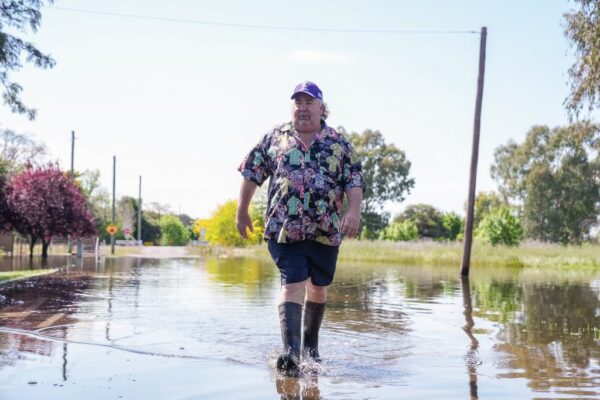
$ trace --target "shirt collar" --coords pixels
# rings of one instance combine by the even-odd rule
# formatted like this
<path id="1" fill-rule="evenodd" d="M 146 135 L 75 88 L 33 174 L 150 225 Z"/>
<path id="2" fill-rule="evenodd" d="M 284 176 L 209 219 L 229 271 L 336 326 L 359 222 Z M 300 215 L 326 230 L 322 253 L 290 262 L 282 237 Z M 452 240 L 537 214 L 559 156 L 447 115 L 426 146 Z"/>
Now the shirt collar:
<path id="1" fill-rule="evenodd" d="M 321 129 L 316 135 L 314 140 L 315 142 L 319 141 L 319 142 L 331 134 L 330 129 L 324 120 L 321 120 Z M 292 135 L 298 137 L 298 134 L 293 125 L 293 121 L 289 121 L 283 125 L 281 131 L 284 132 L 288 132 Z"/>

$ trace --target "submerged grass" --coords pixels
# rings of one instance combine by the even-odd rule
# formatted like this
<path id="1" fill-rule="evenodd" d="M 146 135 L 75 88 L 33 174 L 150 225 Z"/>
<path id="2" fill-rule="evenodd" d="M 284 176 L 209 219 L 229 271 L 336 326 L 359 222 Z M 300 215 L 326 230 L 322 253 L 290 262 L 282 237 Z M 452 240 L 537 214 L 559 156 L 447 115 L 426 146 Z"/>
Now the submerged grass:
<path id="1" fill-rule="evenodd" d="M 546 268 L 600 268 L 600 244 L 584 244 L 580 246 L 569 246 L 532 242 L 525 242 L 516 247 L 504 246 L 493 246 L 475 241 L 472 248 L 471 266 L 525 267 Z M 360 262 L 389 263 L 404 265 L 460 266 L 462 258 L 463 245 L 460 241 L 447 243 L 427 241 L 405 242 L 345 240 L 340 249 L 339 260 L 343 262 Z M 226 256 L 244 256 L 269 257 L 268 251 L 265 245 L 261 244 L 242 248 L 228 248 L 208 246 L 204 249 L 191 248 L 189 252 Z"/>

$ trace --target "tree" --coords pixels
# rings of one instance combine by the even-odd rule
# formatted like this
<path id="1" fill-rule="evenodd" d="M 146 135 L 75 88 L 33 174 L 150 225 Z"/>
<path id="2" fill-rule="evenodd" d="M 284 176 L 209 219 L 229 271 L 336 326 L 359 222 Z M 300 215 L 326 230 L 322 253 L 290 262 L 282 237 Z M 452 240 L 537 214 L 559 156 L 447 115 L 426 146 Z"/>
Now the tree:
<path id="1" fill-rule="evenodd" d="M 250 243 L 260 243 L 263 237 L 264 225 L 261 221 L 261 213 L 251 204 L 249 212 L 253 222 L 253 232 L 248 232 L 248 240 L 244 240 L 240 235 L 235 224 L 235 219 L 237 207 L 237 200 L 230 200 L 219 206 L 213 213 L 209 219 L 201 220 L 196 221 L 194 229 L 199 232 L 205 228 L 205 240 L 212 244 L 227 246 L 244 246 Z"/>
<path id="2" fill-rule="evenodd" d="M 82 173 L 78 174 L 76 181 L 79 185 L 89 204 L 94 216 L 97 228 L 103 239 L 109 241 L 111 236 L 106 232 L 106 228 L 111 221 L 112 214 L 111 209 L 111 205 L 109 192 L 105 188 L 101 186 L 100 179 L 100 170 L 84 170 Z"/>
<path id="3" fill-rule="evenodd" d="M 36 110 L 28 107 L 21 101 L 20 96 L 22 88 L 19 84 L 10 80 L 10 73 L 21 69 L 23 60 L 41 68 L 52 68 L 55 64 L 54 58 L 44 54 L 31 43 L 25 41 L 9 32 L 18 31 L 25 33 L 29 28 L 33 33 L 39 28 L 41 21 L 41 14 L 40 9 L 45 2 L 41 0 L 0 0 L 0 84 L 4 87 L 3 94 L 4 102 L 10 107 L 12 112 L 26 115 L 31 119 L 35 118 Z M 47 3 L 52 3 L 53 0 L 48 0 Z"/>
<path id="4" fill-rule="evenodd" d="M 424 204 L 408 205 L 405 210 L 393 220 L 396 222 L 412 221 L 416 224 L 420 237 L 435 239 L 440 239 L 445 237 L 445 230 L 443 222 L 443 213 L 430 205 Z"/>
<path id="5" fill-rule="evenodd" d="M 489 192 L 479 192 L 475 198 L 473 226 L 477 228 L 485 216 L 498 209 L 503 206 L 508 206 L 507 202 L 496 192 L 491 191 Z M 465 207 L 466 210 L 466 204 Z"/>
<path id="6" fill-rule="evenodd" d="M 118 217 L 118 222 L 120 226 L 123 233 L 125 229 L 129 229 L 129 235 L 125 235 L 124 237 L 135 237 L 135 230 L 137 226 L 137 200 L 130 196 L 122 196 L 117 203 L 116 206 Z"/>
<path id="7" fill-rule="evenodd" d="M 179 246 L 186 245 L 189 240 L 189 233 L 188 231 L 179 219 L 179 218 L 174 215 L 165 215 L 160 218 L 161 238 L 161 245 L 170 246 Z"/>
<path id="8" fill-rule="evenodd" d="M 150 211 L 142 211 L 142 235 L 141 235 L 143 243 L 150 242 L 156 245 L 160 244 L 161 233 L 160 220 L 157 215 Z M 137 226 L 136 228 L 136 237 L 137 239 Z"/>
<path id="9" fill-rule="evenodd" d="M 30 247 L 30 256 L 32 256 L 34 247 L 39 239 L 42 243 L 42 256 L 47 258 L 47 252 L 53 236 L 59 236 L 85 237 L 96 233 L 93 215 L 81 190 L 73 181 L 54 164 L 39 167 L 27 166 L 23 172 L 13 177 L 10 181 L 7 193 L 7 201 L 10 212 L 11 226 L 18 232 L 28 238 Z"/>
<path id="10" fill-rule="evenodd" d="M 579 243 L 588 238 L 590 230 L 597 222 L 600 208 L 600 133 L 599 126 L 583 120 L 568 126 L 551 129 L 546 126 L 534 126 L 528 133 L 524 143 L 520 144 L 511 142 L 496 149 L 492 175 L 499 183 L 500 192 L 515 205 L 524 222 L 526 236 L 535 239 L 567 243 Z"/>
<path id="11" fill-rule="evenodd" d="M 0 173 L 6 173 L 11 174 L 16 172 L 28 163 L 33 164 L 42 160 L 47 153 L 47 149 L 45 145 L 34 140 L 29 136 L 25 134 L 20 134 L 8 129 L 2 129 L 0 132 Z"/>
<path id="12" fill-rule="evenodd" d="M 412 221 L 406 221 L 400 222 L 394 222 L 385 228 L 380 232 L 379 239 L 383 240 L 402 241 L 407 241 L 414 240 L 418 239 L 419 235 L 418 229 L 416 223 Z"/>
<path id="13" fill-rule="evenodd" d="M 409 175 L 411 163 L 407 159 L 404 152 L 391 143 L 387 143 L 379 131 L 366 130 L 361 134 L 353 133 L 348 136 L 361 163 L 366 189 L 361 209 L 361 225 L 376 236 L 387 224 L 387 218 L 376 218 L 374 214 L 382 215 L 384 204 L 389 201 L 400 203 L 414 186 L 415 182 Z M 341 133 L 345 133 L 344 127 L 337 128 Z M 380 223 L 385 219 L 385 223 Z"/>
<path id="14" fill-rule="evenodd" d="M 512 246 L 513 245 L 518 245 L 522 237 L 523 230 L 519 219 L 512 215 L 508 207 L 502 207 L 485 216 L 481 223 L 477 233 L 479 237 L 483 238 L 487 242 L 494 246 L 500 244 Z"/>
<path id="15" fill-rule="evenodd" d="M 11 227 L 11 220 L 12 218 L 9 206 L 7 200 L 7 182 L 6 175 L 0 172 L 0 232 L 8 231 Z"/>
<path id="16" fill-rule="evenodd" d="M 574 0 L 580 5 L 580 9 L 564 15 L 566 21 L 564 33 L 574 48 L 575 61 L 568 71 L 570 80 L 570 93 L 565 101 L 568 110 L 576 116 L 586 105 L 589 111 L 600 104 L 600 0 Z"/>
<path id="17" fill-rule="evenodd" d="M 456 240 L 459 235 L 464 227 L 464 220 L 457 214 L 453 212 L 443 214 L 442 224 L 444 228 L 444 238 L 452 241 Z"/>

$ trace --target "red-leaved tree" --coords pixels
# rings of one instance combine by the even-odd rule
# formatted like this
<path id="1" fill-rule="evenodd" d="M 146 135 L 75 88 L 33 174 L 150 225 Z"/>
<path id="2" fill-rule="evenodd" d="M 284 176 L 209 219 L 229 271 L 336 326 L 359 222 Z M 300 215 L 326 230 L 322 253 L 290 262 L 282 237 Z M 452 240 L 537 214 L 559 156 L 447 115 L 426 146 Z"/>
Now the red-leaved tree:
<path id="1" fill-rule="evenodd" d="M 7 203 L 6 193 L 7 191 L 7 179 L 4 173 L 0 172 L 0 232 L 4 232 L 11 229 L 11 213 Z"/>
<path id="2" fill-rule="evenodd" d="M 7 190 L 7 202 L 10 213 L 12 228 L 28 238 L 30 247 L 30 256 L 33 256 L 33 248 L 39 239 L 42 243 L 42 256 L 47 257 L 48 248 L 53 236 L 65 236 L 70 235 L 75 238 L 86 237 L 97 233 L 92 212 L 80 188 L 64 173 L 54 164 L 49 164 L 44 166 L 36 167 L 28 165 L 23 172 L 15 176 L 10 180 Z"/>

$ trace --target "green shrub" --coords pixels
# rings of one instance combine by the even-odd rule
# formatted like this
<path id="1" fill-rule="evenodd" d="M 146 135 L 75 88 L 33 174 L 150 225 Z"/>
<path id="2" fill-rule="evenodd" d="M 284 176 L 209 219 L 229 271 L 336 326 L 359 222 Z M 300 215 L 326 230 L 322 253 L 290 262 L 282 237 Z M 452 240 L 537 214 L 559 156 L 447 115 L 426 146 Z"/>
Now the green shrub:
<path id="1" fill-rule="evenodd" d="M 385 240 L 400 241 L 407 241 L 414 240 L 418 239 L 419 235 L 417 224 L 415 222 L 408 220 L 400 222 L 395 222 L 388 226 L 380 232 L 379 239 Z"/>
<path id="2" fill-rule="evenodd" d="M 190 237 L 188 231 L 179 218 L 173 215 L 165 215 L 160 220 L 161 236 L 160 245 L 175 246 L 179 246 L 186 245 L 188 242 Z"/>
<path id="3" fill-rule="evenodd" d="M 506 207 L 502 207 L 485 216 L 481 222 L 478 231 L 478 236 L 493 246 L 500 244 L 507 245 L 518 245 L 523 235 L 523 229 L 520 220 L 511 214 L 510 210 Z"/>

